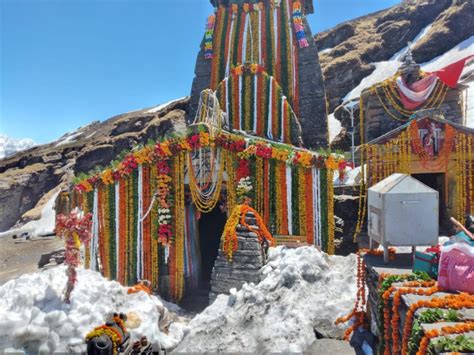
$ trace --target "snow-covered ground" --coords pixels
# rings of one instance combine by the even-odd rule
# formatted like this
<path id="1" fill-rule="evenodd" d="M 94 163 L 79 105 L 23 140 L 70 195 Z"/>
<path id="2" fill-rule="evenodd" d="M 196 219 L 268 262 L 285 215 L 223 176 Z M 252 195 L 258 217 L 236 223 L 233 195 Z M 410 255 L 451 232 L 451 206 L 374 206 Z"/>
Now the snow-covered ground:
<path id="1" fill-rule="evenodd" d="M 303 351 L 316 340 L 315 329 L 324 334 L 341 335 L 343 327 L 333 325 L 336 318 L 347 313 L 353 305 L 356 292 L 356 260 L 354 254 L 347 257 L 329 256 L 312 247 L 305 247 L 290 249 L 281 246 L 270 249 L 269 262 L 261 269 L 262 281 L 256 285 L 247 283 L 238 291 L 233 290 L 230 296 L 220 295 L 213 304 L 200 313 L 189 323 L 186 337 L 175 351 L 180 352 L 239 352 L 260 353 L 279 352 L 283 353 Z"/>
<path id="2" fill-rule="evenodd" d="M 31 148 L 37 144 L 31 139 L 26 138 L 24 139 L 19 139 L 19 140 L 11 138 L 4 134 L 0 134 L 0 160 L 11 156 L 19 152 Z"/>
<path id="3" fill-rule="evenodd" d="M 164 304 L 159 298 L 143 293 L 127 294 L 127 289 L 116 282 L 105 279 L 99 273 L 82 269 L 78 269 L 78 281 L 72 295 L 70 305 L 66 304 L 62 301 L 66 282 L 65 267 L 61 266 L 42 272 L 24 275 L 8 282 L 0 287 L 0 349 L 6 352 L 20 350 L 30 353 L 43 353 L 47 354 L 55 352 L 70 353 L 80 353 L 86 350 L 84 339 L 87 333 L 97 326 L 104 324 L 107 315 L 113 312 L 132 313 L 140 320 L 136 328 L 130 330 L 133 341 L 144 335 L 153 343 L 158 343 L 167 348 L 172 348 L 182 340 L 184 324 L 178 322 L 171 324 L 168 335 L 159 331 L 160 312 L 164 311 Z"/>
<path id="4" fill-rule="evenodd" d="M 56 214 L 54 208 L 56 199 L 59 193 L 59 188 L 45 204 L 42 210 L 40 219 L 31 221 L 23 225 L 22 227 L 13 229 L 0 233 L 0 238 L 2 237 L 9 236 L 15 234 L 20 234 L 26 232 L 34 236 L 39 236 L 48 235 L 53 233 L 55 228 L 55 220 Z"/>

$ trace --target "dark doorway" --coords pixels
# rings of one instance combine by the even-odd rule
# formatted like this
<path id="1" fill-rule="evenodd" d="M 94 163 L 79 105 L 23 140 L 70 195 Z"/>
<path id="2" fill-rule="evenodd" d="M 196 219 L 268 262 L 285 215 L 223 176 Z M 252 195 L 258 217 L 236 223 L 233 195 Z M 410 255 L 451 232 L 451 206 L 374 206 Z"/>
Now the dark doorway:
<path id="1" fill-rule="evenodd" d="M 202 214 L 199 220 L 199 228 L 201 259 L 201 269 L 200 288 L 210 289 L 210 284 L 212 269 L 218 254 L 220 239 L 223 232 L 227 217 L 226 213 L 222 211 L 218 204 L 211 212 Z"/>
<path id="2" fill-rule="evenodd" d="M 439 193 L 439 229 L 440 235 L 446 235 L 450 233 L 450 228 L 451 224 L 448 219 L 447 214 L 445 201 L 446 197 L 445 192 L 445 173 L 425 173 L 423 174 L 412 174 L 412 176 L 420 181 L 426 185 L 438 191 Z"/>

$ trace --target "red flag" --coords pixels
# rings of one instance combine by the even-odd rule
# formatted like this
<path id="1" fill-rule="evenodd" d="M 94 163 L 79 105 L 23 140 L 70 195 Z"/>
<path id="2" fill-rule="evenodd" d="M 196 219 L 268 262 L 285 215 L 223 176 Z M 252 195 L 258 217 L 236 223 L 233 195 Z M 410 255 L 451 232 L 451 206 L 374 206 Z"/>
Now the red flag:
<path id="1" fill-rule="evenodd" d="M 471 55 L 458 61 L 450 64 L 443 68 L 439 70 L 431 73 L 436 75 L 443 82 L 448 86 L 452 88 L 456 88 L 459 79 L 461 75 L 464 68 L 466 62 L 473 58 L 474 58 L 474 55 Z"/>

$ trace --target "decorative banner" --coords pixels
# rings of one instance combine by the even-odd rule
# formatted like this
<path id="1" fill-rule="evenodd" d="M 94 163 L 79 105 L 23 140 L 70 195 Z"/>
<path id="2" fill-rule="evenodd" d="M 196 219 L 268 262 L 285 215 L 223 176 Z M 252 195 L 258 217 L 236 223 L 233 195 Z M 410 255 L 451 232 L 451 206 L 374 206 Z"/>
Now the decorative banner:
<path id="1" fill-rule="evenodd" d="M 302 15 L 302 11 L 301 2 L 297 1 L 296 0 L 293 4 L 293 21 L 295 29 L 296 35 L 297 40 L 300 48 L 310 47 L 309 46 L 309 44 L 306 38 L 303 20 Z"/>
<path id="2" fill-rule="evenodd" d="M 212 15 L 208 17 L 208 18 L 206 26 L 206 30 L 204 38 L 204 43 L 205 59 L 212 59 L 213 55 L 213 40 L 215 21 L 215 15 Z"/>

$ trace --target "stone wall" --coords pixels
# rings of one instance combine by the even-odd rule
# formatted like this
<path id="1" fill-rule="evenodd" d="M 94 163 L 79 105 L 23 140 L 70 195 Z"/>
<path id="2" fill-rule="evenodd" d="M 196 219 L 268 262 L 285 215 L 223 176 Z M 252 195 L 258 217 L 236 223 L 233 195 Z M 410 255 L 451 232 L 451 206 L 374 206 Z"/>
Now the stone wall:
<path id="1" fill-rule="evenodd" d="M 260 280 L 260 270 L 264 263 L 264 259 L 263 250 L 258 240 L 258 235 L 247 228 L 239 224 L 237 227 L 238 245 L 238 250 L 234 252 L 232 262 L 228 261 L 222 249 L 221 244 L 219 251 L 212 273 L 211 280 L 211 290 L 209 294 L 209 300 L 211 304 L 219 293 L 229 294 L 229 290 L 232 288 L 240 289 L 243 284 L 252 282 L 257 284 Z M 259 229 L 256 225 L 256 220 L 251 212 L 246 214 L 246 223 L 254 229 Z"/>

